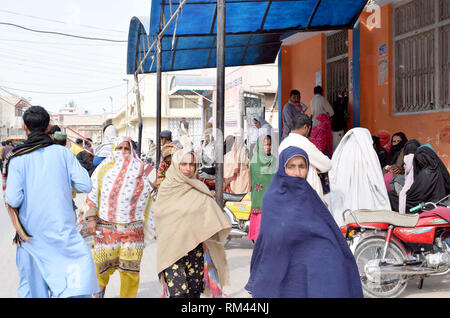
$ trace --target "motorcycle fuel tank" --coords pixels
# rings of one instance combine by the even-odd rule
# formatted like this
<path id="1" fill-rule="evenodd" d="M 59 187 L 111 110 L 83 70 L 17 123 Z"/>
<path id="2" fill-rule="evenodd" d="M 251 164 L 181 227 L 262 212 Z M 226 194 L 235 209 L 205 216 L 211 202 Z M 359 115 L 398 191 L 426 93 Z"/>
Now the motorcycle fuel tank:
<path id="1" fill-rule="evenodd" d="M 435 227 L 428 227 L 408 228 L 398 227 L 394 229 L 394 235 L 404 242 L 409 243 L 414 243 L 433 244 L 435 233 Z"/>

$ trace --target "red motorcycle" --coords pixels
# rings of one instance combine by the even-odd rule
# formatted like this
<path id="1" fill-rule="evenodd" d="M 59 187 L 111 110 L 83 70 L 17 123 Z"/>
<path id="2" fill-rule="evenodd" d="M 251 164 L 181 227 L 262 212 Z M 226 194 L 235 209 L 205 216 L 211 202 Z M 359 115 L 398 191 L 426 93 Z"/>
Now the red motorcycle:
<path id="1" fill-rule="evenodd" d="M 409 280 L 420 279 L 419 288 L 422 288 L 424 277 L 447 275 L 450 271 L 450 223 L 448 222 L 450 214 L 450 207 L 437 204 L 450 197 L 448 196 L 437 203 L 428 202 L 418 205 L 409 211 L 423 210 L 421 214 L 401 214 L 391 211 L 383 211 L 361 210 L 355 211 L 345 210 L 343 216 L 345 225 L 340 228 L 354 254 L 357 263 L 364 292 L 368 297 L 397 297 L 403 293 Z"/>

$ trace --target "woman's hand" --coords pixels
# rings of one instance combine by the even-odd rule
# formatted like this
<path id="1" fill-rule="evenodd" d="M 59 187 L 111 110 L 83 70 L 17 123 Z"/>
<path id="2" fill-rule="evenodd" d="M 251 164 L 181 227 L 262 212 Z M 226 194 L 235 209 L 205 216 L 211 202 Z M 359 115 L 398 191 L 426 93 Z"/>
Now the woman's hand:
<path id="1" fill-rule="evenodd" d="M 392 166 L 390 169 L 391 172 L 397 174 L 399 174 L 401 171 L 399 168 Z"/>
<path id="2" fill-rule="evenodd" d="M 96 232 L 96 219 L 93 217 L 89 218 L 88 217 L 88 221 L 87 230 L 88 234 L 94 235 Z"/>

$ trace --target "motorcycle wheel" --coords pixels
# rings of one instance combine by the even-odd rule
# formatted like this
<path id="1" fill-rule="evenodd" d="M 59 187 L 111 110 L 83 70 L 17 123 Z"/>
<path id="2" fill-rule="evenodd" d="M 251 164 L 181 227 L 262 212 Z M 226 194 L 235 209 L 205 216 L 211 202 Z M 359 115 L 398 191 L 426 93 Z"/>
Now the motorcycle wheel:
<path id="1" fill-rule="evenodd" d="M 407 280 L 405 275 L 380 275 L 375 281 L 366 275 L 365 268 L 366 264 L 370 261 L 380 259 L 382 258 L 385 242 L 384 238 L 372 238 L 365 241 L 360 242 L 355 251 L 355 258 L 358 268 L 364 293 L 367 297 L 384 298 L 395 298 L 402 294 L 407 286 Z M 395 243 L 391 242 L 385 258 L 396 264 L 402 264 L 406 257 L 403 252 Z"/>

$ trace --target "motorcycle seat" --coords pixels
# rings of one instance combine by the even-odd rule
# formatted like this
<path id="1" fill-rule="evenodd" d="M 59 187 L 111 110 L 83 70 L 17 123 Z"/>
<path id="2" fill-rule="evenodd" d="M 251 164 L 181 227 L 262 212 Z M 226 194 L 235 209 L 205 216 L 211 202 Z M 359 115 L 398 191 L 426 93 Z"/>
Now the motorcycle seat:
<path id="1" fill-rule="evenodd" d="M 223 196 L 224 201 L 229 202 L 241 202 L 243 198 L 244 198 L 246 194 L 234 194 L 225 192 L 224 191 Z"/>
<path id="2" fill-rule="evenodd" d="M 401 214 L 397 212 L 393 211 L 385 210 L 368 210 L 361 209 L 352 212 L 356 218 L 359 223 L 385 223 L 401 227 L 414 227 L 417 225 L 419 218 L 419 214 Z M 353 224 L 357 223 L 351 214 L 347 214 L 344 221 L 346 225 Z"/>

